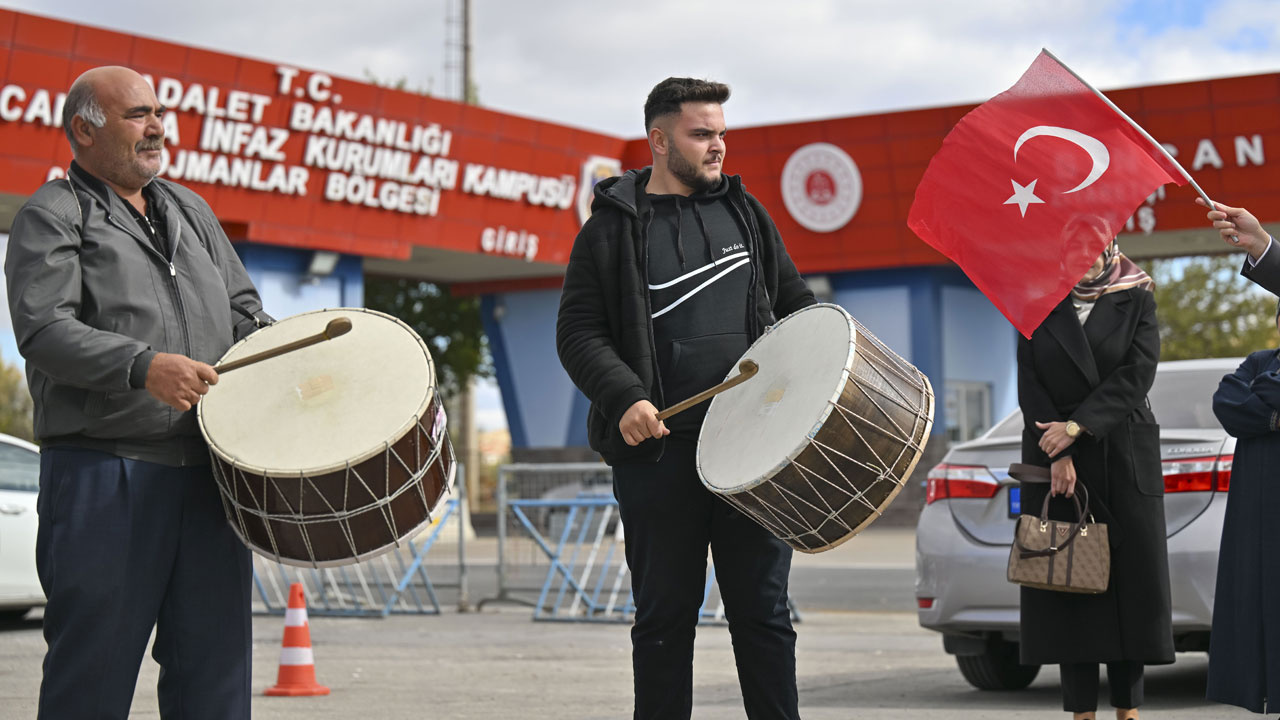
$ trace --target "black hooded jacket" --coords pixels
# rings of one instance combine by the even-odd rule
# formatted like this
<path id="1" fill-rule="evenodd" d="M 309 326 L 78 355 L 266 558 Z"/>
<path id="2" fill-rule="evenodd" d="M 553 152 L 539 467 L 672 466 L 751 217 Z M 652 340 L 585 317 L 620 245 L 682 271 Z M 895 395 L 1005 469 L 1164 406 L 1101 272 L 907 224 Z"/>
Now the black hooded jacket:
<path id="1" fill-rule="evenodd" d="M 647 168 L 602 181 L 595 187 L 592 214 L 575 239 L 564 281 L 556 330 L 557 352 L 572 381 L 592 403 L 588 418 L 588 443 L 611 465 L 623 462 L 654 462 L 662 456 L 663 439 L 649 439 L 634 447 L 626 445 L 618 426 L 623 414 L 636 402 L 645 398 L 659 408 L 684 398 L 665 398 L 660 378 L 647 279 L 648 245 L 643 218 L 638 208 L 651 171 Z M 751 265 L 750 306 L 756 310 L 748 319 L 749 339 L 754 342 L 768 325 L 816 301 L 790 259 L 777 230 L 764 207 L 743 189 L 739 176 L 726 176 L 727 198 L 748 236 Z"/>

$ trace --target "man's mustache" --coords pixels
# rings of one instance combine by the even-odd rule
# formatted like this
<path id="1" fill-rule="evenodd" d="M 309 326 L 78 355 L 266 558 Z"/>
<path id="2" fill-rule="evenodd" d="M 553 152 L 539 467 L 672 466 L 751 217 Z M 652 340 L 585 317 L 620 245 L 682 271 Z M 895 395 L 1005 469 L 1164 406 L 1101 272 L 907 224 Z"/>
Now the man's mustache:
<path id="1" fill-rule="evenodd" d="M 143 140 L 136 144 L 135 148 L 136 152 L 153 151 L 158 151 L 163 149 L 163 137 L 159 138 Z"/>

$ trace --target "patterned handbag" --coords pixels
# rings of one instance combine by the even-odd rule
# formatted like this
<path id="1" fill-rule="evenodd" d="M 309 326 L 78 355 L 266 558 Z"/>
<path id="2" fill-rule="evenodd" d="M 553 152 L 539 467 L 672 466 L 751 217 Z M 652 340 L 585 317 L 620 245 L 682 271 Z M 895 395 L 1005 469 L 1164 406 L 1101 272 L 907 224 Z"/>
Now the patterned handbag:
<path id="1" fill-rule="evenodd" d="M 1073 523 L 1047 519 L 1051 493 L 1046 495 L 1039 517 L 1028 515 L 1019 515 L 1008 565 L 1007 578 L 1010 582 L 1038 589 L 1066 592 L 1095 594 L 1104 592 L 1108 587 L 1110 571 L 1110 551 L 1107 524 L 1095 522 L 1089 510 L 1088 493 L 1083 483 L 1077 483 L 1074 497 L 1077 519 Z M 1021 482 L 1050 482 L 1050 472 L 1047 468 L 1015 463 L 1010 468 L 1010 475 Z M 1080 499 L 1083 494 L 1085 498 L 1083 506 Z"/>

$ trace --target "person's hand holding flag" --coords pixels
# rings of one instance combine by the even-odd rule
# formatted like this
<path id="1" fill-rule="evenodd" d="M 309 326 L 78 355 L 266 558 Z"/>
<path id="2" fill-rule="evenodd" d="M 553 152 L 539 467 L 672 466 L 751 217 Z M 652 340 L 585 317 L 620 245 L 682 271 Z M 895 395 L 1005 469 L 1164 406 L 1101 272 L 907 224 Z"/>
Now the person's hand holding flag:
<path id="1" fill-rule="evenodd" d="M 1243 208 L 1232 207 L 1215 202 L 1207 215 L 1209 219 L 1227 242 L 1246 251 L 1254 261 L 1258 260 L 1271 243 L 1271 237 L 1262 227 L 1260 223 L 1250 212 Z M 1196 202 L 1205 207 L 1211 207 L 1203 198 L 1196 198 Z"/>

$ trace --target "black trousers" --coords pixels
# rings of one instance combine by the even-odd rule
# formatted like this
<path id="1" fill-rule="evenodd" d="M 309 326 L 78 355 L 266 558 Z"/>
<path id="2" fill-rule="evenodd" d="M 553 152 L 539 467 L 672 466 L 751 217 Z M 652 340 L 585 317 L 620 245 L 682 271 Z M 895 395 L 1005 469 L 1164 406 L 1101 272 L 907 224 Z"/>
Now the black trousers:
<path id="1" fill-rule="evenodd" d="M 614 488 L 624 526 L 626 557 L 631 573 L 637 613 L 632 633 L 636 720 L 677 720 L 691 717 L 694 637 L 705 584 L 707 549 L 709 545 L 729 627 L 747 717 L 753 720 L 799 718 L 795 671 L 795 636 L 787 604 L 791 549 L 765 529 L 704 488 L 695 468 L 695 443 L 667 437 L 664 457 L 657 463 L 614 466 Z"/>
<path id="2" fill-rule="evenodd" d="M 1099 691 L 1099 663 L 1094 663 L 1060 664 L 1060 674 L 1063 697 L 1063 709 L 1068 712 L 1079 713 L 1096 711 Z M 1144 702 L 1144 666 L 1142 662 L 1122 661 L 1106 663 L 1111 705 L 1115 708 L 1137 708 Z"/>
<path id="3" fill-rule="evenodd" d="M 250 609 L 251 569 L 248 549 L 238 541 L 226 520 L 209 466 L 177 468 L 121 458 L 102 452 L 50 447 L 42 452 L 38 507 L 37 568 L 48 601 L 43 628 L 47 645 L 39 703 L 39 718 L 53 720 L 127 718 L 141 663 L 153 626 L 156 631 L 152 654 L 161 667 L 157 691 L 161 719 L 224 720 L 250 717 L 251 614 Z"/>

